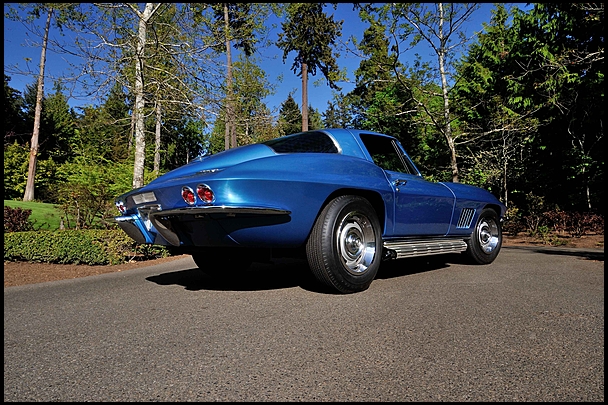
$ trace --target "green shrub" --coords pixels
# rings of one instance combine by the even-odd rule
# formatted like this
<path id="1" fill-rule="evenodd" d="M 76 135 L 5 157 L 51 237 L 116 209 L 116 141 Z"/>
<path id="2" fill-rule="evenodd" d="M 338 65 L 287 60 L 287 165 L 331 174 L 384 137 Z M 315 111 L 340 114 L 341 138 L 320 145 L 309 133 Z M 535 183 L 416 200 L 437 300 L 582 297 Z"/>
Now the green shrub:
<path id="1" fill-rule="evenodd" d="M 123 263 L 136 258 L 143 259 L 149 259 L 168 256 L 169 252 L 166 248 L 158 246 L 139 245 L 121 230 L 60 230 L 56 231 L 36 231 L 4 233 L 4 261 L 25 261 L 64 264 L 111 265 Z"/>
<path id="2" fill-rule="evenodd" d="M 521 210 L 512 203 L 508 207 L 505 216 L 502 228 L 503 232 L 507 233 L 511 235 L 516 235 L 526 230 L 526 227 Z"/>

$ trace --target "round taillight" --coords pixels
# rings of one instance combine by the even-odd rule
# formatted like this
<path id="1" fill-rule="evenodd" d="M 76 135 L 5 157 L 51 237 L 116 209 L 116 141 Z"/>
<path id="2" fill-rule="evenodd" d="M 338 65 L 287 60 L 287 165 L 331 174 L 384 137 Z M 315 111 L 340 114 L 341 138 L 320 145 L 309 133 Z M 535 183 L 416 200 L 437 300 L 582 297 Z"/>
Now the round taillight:
<path id="1" fill-rule="evenodd" d="M 193 191 L 190 187 L 184 186 L 181 193 L 182 197 L 187 204 L 190 205 L 194 205 L 196 200 L 196 197 Z"/>
<path id="2" fill-rule="evenodd" d="M 116 203 L 115 204 L 120 213 L 122 214 L 126 213 L 126 208 L 123 202 L 124 201 L 116 201 Z"/>
<path id="3" fill-rule="evenodd" d="M 213 192 L 210 187 L 204 184 L 199 184 L 197 187 L 197 194 L 198 196 L 203 202 L 208 204 L 213 202 L 215 197 Z"/>

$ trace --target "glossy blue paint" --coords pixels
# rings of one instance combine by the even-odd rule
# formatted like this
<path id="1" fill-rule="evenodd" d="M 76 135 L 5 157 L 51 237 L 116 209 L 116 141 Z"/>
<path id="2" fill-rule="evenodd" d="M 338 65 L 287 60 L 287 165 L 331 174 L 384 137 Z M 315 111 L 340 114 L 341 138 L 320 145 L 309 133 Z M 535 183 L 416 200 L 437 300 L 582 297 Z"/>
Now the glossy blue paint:
<path id="1" fill-rule="evenodd" d="M 330 137 L 339 153 L 276 153 L 271 145 L 257 144 L 244 146 L 195 160 L 162 176 L 145 186 L 116 198 L 126 204 L 127 212 L 116 220 L 125 224 L 126 217 L 136 218 L 135 222 L 143 240 L 147 243 L 171 245 L 153 225 L 148 229 L 139 210 L 153 210 L 161 219 L 163 212 L 172 211 L 165 219 L 176 236 L 171 234 L 170 240 L 178 240 L 181 246 L 236 246 L 282 248 L 300 247 L 305 244 L 317 217 L 330 198 L 343 194 L 361 194 L 373 203 L 383 225 L 383 238 L 444 236 L 449 235 L 469 235 L 472 229 L 455 227 L 464 208 L 475 210 L 472 226 L 482 208 L 488 205 L 495 206 L 502 217 L 506 209 L 492 194 L 482 189 L 461 184 L 429 182 L 425 180 L 396 139 L 383 134 L 353 129 L 332 129 L 319 131 Z M 393 143 L 407 163 L 409 173 L 386 170 L 375 164 L 360 135 Z M 221 213 L 206 214 L 199 212 L 192 214 L 181 196 L 182 187 L 187 186 L 194 190 L 203 182 L 215 192 L 214 207 L 222 207 Z M 194 207 L 208 206 L 198 199 Z M 276 214 L 275 210 L 286 210 L 291 214 Z M 242 208 L 256 209 L 244 214 Z M 299 134 L 294 134 L 292 140 L 298 140 Z M 307 148 L 304 141 L 298 148 Z"/>

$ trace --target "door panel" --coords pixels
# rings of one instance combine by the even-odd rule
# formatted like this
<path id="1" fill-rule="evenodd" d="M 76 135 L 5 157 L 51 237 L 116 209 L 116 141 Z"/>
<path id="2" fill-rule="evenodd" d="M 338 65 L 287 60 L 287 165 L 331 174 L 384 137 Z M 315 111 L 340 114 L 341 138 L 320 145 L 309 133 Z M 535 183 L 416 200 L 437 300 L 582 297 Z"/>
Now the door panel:
<path id="1" fill-rule="evenodd" d="M 426 181 L 418 176 L 389 171 L 385 171 L 394 189 L 395 195 L 395 211 L 394 236 L 429 235 L 443 235 L 447 234 L 451 222 L 454 203 L 454 197 L 451 191 L 441 184 Z"/>

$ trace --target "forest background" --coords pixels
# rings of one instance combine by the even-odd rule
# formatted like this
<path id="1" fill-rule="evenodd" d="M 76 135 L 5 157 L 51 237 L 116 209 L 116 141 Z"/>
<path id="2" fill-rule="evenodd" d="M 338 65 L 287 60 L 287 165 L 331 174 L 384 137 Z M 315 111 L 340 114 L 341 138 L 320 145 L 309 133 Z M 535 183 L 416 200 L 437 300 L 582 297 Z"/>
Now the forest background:
<path id="1" fill-rule="evenodd" d="M 431 3 L 413 4 L 353 3 L 365 29 L 358 40 L 341 41 L 343 21 L 334 19 L 335 3 L 212 3 L 17 3 L 5 5 L 5 19 L 21 20 L 38 36 L 41 55 L 39 75 L 22 93 L 10 86 L 11 74 L 21 74 L 17 68 L 5 65 L 4 85 L 5 113 L 4 169 L 4 198 L 58 204 L 64 209 L 67 228 L 112 227 L 113 198 L 199 156 L 304 130 L 328 127 L 353 127 L 396 135 L 427 179 L 438 181 L 457 181 L 489 189 L 508 206 L 510 219 L 529 218 L 527 226 L 540 227 L 544 212 L 587 212 L 603 216 L 604 198 L 603 77 L 604 3 L 530 4 L 524 9 L 495 3 L 491 19 L 475 35 L 465 35 L 464 25 L 481 6 L 476 3 Z M 282 58 L 302 81 L 300 106 L 290 93 L 275 115 L 262 101 L 277 87 L 268 78 L 255 52 L 273 43 L 283 52 Z M 71 56 L 71 68 L 54 75 L 52 92 L 44 93 L 44 51 L 48 49 Z M 334 92 L 323 112 L 308 103 L 308 77 L 318 77 Z M 340 85 L 347 73 L 337 63 L 338 52 L 349 52 L 360 58 L 352 91 L 343 92 Z M 75 110 L 67 101 L 78 92 L 93 95 L 100 102 Z M 281 21 L 278 37 L 269 37 L 266 22 L 271 14 Z M 437 55 L 434 60 L 411 54 L 423 42 Z M 47 38 L 49 30 L 72 33 L 68 41 Z"/>

